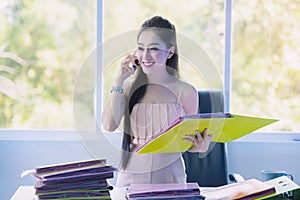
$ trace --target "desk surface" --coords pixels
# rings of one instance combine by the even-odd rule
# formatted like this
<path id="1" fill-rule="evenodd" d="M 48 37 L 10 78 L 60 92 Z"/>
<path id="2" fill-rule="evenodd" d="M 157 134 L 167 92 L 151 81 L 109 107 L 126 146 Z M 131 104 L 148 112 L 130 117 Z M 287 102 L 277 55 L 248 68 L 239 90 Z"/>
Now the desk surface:
<path id="1" fill-rule="evenodd" d="M 34 198 L 34 187 L 32 186 L 20 186 L 14 194 L 10 200 L 33 200 Z M 114 200 L 126 200 L 125 195 L 124 196 L 126 188 L 120 188 L 114 187 L 114 189 L 110 191 L 111 199 Z M 203 191 L 207 191 L 211 188 L 202 188 L 199 190 Z"/>
<path id="2" fill-rule="evenodd" d="M 32 186 L 20 186 L 10 200 L 33 200 L 34 198 L 34 187 Z M 111 199 L 114 200 L 126 200 L 125 195 L 124 196 L 126 188 L 120 188 L 114 187 L 114 189 L 110 191 Z M 210 192 L 209 191 L 214 188 L 208 188 L 204 187 L 203 189 L 201 186 L 200 190 L 202 195 L 206 196 L 206 199 L 212 199 L 209 195 Z M 300 190 L 299 186 L 296 190 L 296 188 L 293 188 L 293 192 L 291 194 L 289 191 L 288 195 L 292 194 L 293 198 L 291 199 L 295 199 L 299 200 L 300 198 Z M 282 195 L 278 195 L 280 196 L 274 196 L 267 199 L 274 200 L 276 200 L 281 199 L 279 200 L 285 199 L 289 199 L 287 198 L 283 198 Z M 280 194 L 282 192 L 281 190 Z"/>
<path id="3" fill-rule="evenodd" d="M 34 190 L 32 186 L 20 186 L 11 198 L 11 200 L 22 200 L 20 199 L 28 200 L 32 200 L 34 195 Z"/>

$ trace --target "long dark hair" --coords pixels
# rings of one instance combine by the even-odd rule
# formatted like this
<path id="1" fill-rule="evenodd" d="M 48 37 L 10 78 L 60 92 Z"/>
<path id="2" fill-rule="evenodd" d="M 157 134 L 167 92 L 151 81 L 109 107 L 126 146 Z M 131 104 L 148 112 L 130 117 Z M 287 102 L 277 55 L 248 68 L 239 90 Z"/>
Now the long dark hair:
<path id="1" fill-rule="evenodd" d="M 131 140 L 131 130 L 130 115 L 135 104 L 139 102 L 144 96 L 146 92 L 148 81 L 146 75 L 141 68 L 137 68 L 137 75 L 130 90 L 125 113 L 124 120 L 124 130 L 123 134 L 122 147 L 121 168 L 125 169 L 130 158 L 131 146 L 130 148 Z M 149 29 L 153 30 L 161 39 L 161 40 L 165 42 L 168 48 L 172 46 L 176 47 L 173 56 L 169 59 L 167 59 L 166 65 L 167 72 L 172 75 L 178 76 L 178 55 L 176 33 L 175 26 L 166 19 L 160 16 L 154 16 L 143 23 L 137 36 L 137 41 L 144 30 Z"/>

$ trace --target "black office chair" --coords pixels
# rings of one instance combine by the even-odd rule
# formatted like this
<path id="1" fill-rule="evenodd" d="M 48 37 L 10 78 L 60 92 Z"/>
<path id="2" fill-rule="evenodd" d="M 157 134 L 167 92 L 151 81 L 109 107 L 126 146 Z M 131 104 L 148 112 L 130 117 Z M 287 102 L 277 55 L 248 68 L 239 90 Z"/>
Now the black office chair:
<path id="1" fill-rule="evenodd" d="M 184 152 L 183 157 L 185 161 L 186 172 L 187 176 L 187 182 L 198 182 L 199 186 L 206 187 L 214 187 L 228 184 L 227 163 L 225 144 L 223 143 L 217 143 L 211 142 L 209 150 L 207 153 L 196 153 Z M 199 106 L 198 113 L 205 113 L 224 112 L 224 100 L 222 91 L 198 91 L 199 99 Z M 236 182 L 233 175 L 233 181 Z"/>

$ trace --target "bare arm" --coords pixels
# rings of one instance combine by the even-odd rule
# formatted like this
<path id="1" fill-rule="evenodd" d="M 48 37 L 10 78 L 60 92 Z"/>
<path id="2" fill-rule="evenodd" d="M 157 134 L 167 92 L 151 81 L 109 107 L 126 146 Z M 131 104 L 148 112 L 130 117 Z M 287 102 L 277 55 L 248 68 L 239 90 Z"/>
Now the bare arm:
<path id="1" fill-rule="evenodd" d="M 128 83 L 125 83 L 125 80 L 133 74 L 132 70 L 129 66 L 135 58 L 136 57 L 132 55 L 128 55 L 122 63 L 121 62 L 120 68 L 114 83 L 114 86 L 119 87 L 123 89 L 123 93 L 121 93 L 117 91 L 112 91 L 107 103 L 104 108 L 102 115 L 102 120 L 103 128 L 108 131 L 113 131 L 117 129 L 120 124 L 121 120 L 124 115 L 126 106 L 126 100 L 127 100 L 130 87 Z"/>
<path id="2" fill-rule="evenodd" d="M 184 89 L 182 96 L 182 104 L 186 114 L 196 114 L 198 111 L 198 94 L 196 89 L 191 85 L 187 84 Z"/>
<path id="3" fill-rule="evenodd" d="M 117 129 L 124 114 L 125 110 L 126 99 L 127 97 L 125 95 L 114 91 L 115 92 L 112 92 L 107 103 L 104 108 L 102 115 L 102 120 L 103 128 L 108 131 L 113 131 Z M 123 84 L 120 84 L 119 87 L 123 87 Z"/>
<path id="4" fill-rule="evenodd" d="M 205 129 L 202 133 L 198 130 L 196 130 L 196 136 L 187 136 L 186 135 L 185 140 L 192 142 L 194 145 L 187 151 L 192 152 L 206 152 L 208 149 L 211 142 L 212 136 L 213 135 L 207 135 L 208 129 Z M 198 98 L 198 94 L 196 90 L 193 86 L 188 86 L 183 94 L 183 103 L 186 114 L 196 114 L 198 110 L 199 99 Z"/>

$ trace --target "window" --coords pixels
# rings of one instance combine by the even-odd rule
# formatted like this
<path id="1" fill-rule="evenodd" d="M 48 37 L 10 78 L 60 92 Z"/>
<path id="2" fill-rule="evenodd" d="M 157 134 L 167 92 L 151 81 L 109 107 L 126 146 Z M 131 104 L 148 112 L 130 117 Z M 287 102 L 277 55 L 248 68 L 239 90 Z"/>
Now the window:
<path id="1" fill-rule="evenodd" d="M 177 37 L 179 49 L 179 58 L 180 56 L 179 70 L 181 78 L 191 83 L 198 89 L 215 89 L 222 90 L 223 70 L 223 52 L 224 46 L 223 42 L 224 28 L 224 1 L 213 1 L 207 0 L 201 1 L 197 0 L 189 1 L 188 3 L 184 0 L 176 0 L 178 1 L 167 0 L 163 1 L 159 0 L 146 0 L 142 1 L 136 0 L 126 0 L 122 1 L 112 0 L 103 1 L 103 38 L 104 48 L 107 47 L 103 51 L 106 57 L 110 54 L 115 54 L 112 58 L 111 62 L 105 63 L 102 75 L 103 79 L 103 89 L 104 103 L 106 102 L 120 62 L 123 57 L 136 49 L 136 31 L 145 20 L 156 14 L 161 15 L 175 24 L 177 31 Z M 196 50 L 195 47 L 201 49 L 205 55 L 197 54 L 197 63 L 193 62 L 187 55 L 191 55 Z M 207 75 L 204 68 L 213 70 L 214 75 L 218 80 L 214 82 L 209 78 L 211 74 Z M 205 61 L 206 57 L 211 63 Z M 112 46 L 106 47 L 108 43 Z M 113 48 L 115 52 L 111 52 Z"/>
<path id="2" fill-rule="evenodd" d="M 0 6 L 0 82 L 1 86 L 0 91 L 0 128 L 13 129 L 74 129 L 73 118 L 73 93 L 77 72 L 86 58 L 96 45 L 96 23 L 96 1 L 62 0 L 47 0 L 43 1 L 35 0 L 30 1 L 22 0 L 13 0 L 9 1 L 1 1 Z"/>
<path id="3" fill-rule="evenodd" d="M 87 76 L 78 75 L 85 66 L 96 68 L 94 57 L 96 46 L 96 3 L 100 2 L 103 10 L 101 21 L 101 36 L 103 33 L 103 47 L 120 36 L 125 36 L 136 31 L 144 20 L 155 14 L 159 14 L 171 20 L 176 26 L 180 38 L 187 38 L 207 53 L 218 76 L 223 83 L 225 14 L 225 1 L 221 0 L 215 1 L 206 0 L 202 1 L 192 0 L 188 3 L 183 0 L 172 1 L 148 0 L 126 0 L 122 1 L 112 0 L 85 1 L 73 0 L 37 1 L 14 0 L 0 2 L 0 82 L 2 86 L 0 90 L 0 128 L 11 129 L 74 129 L 73 91 L 77 91 L 74 98 L 80 98 L 79 102 L 89 102 L 75 105 L 89 112 L 89 116 L 93 116 L 94 112 L 92 95 L 86 96 L 79 92 L 85 87 L 84 92 L 93 93 L 94 85 L 87 87 L 89 83 L 77 85 L 79 79 L 85 81 Z M 300 89 L 296 81 L 300 79 L 300 47 L 296 41 L 300 41 L 299 24 L 299 1 L 253 1 L 235 0 L 232 5 L 232 62 L 230 111 L 236 113 L 277 118 L 281 121 L 262 129 L 266 131 L 300 131 L 300 126 L 298 122 L 300 118 L 299 95 Z M 206 80 L 205 73 L 187 57 L 184 56 L 188 48 L 192 53 L 193 49 L 179 46 L 181 78 L 190 82 L 199 89 L 223 89 L 223 85 L 218 84 L 211 86 Z M 118 65 L 122 57 L 134 50 L 135 37 L 131 37 L 129 49 L 120 48 L 120 52 L 114 51 L 112 59 L 107 62 L 98 81 L 103 82 L 103 88 L 97 96 L 102 104 L 106 102 Z M 83 115 L 79 120 L 93 121 Z M 121 44 L 111 43 L 117 46 Z M 90 71 L 88 76 L 93 75 Z M 102 54 L 107 55 L 107 51 Z"/>
<path id="4" fill-rule="evenodd" d="M 232 16 L 233 32 L 232 61 L 232 83 L 231 112 L 240 113 L 258 116 L 262 116 L 280 119 L 280 121 L 261 130 L 264 131 L 288 131 L 295 132 L 300 130 L 300 105 L 300 101 L 299 97 L 300 91 L 300 87 L 298 83 L 300 79 L 300 43 L 299 45 L 300 38 L 299 23 L 300 15 L 299 11 L 300 7 L 300 1 L 274 1 L 270 0 L 260 1 L 257 0 L 253 1 L 235 0 L 233 4 L 233 18 Z"/>

